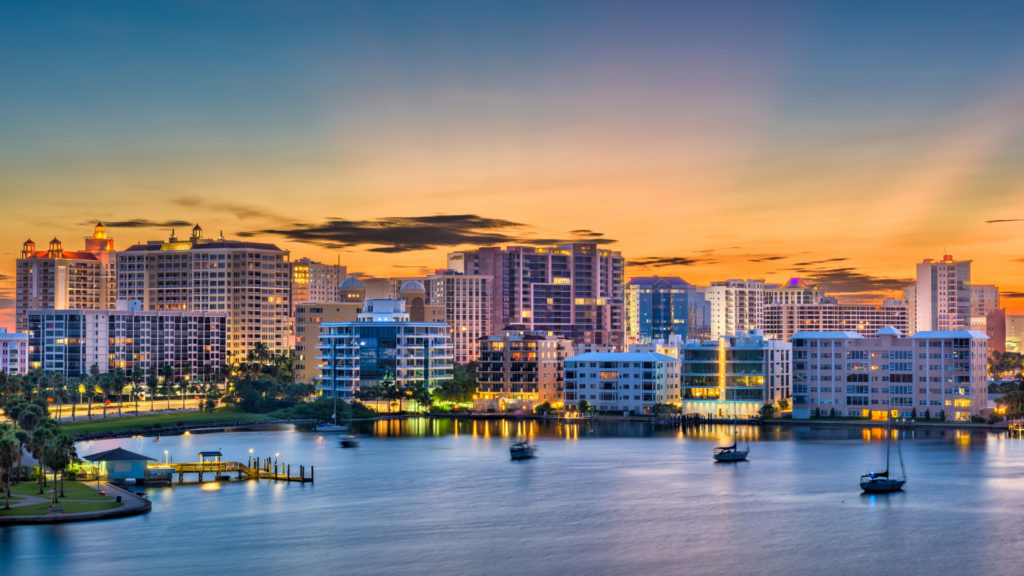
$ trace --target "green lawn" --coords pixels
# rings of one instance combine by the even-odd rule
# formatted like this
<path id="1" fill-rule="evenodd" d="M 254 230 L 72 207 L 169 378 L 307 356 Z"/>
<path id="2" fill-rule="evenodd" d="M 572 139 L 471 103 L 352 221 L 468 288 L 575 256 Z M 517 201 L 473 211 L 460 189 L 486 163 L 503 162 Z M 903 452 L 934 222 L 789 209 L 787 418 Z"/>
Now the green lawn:
<path id="1" fill-rule="evenodd" d="M 70 482 L 66 483 L 64 491 L 66 498 L 78 500 L 112 501 L 113 497 L 100 497 L 94 483 Z M 45 492 L 56 485 L 51 479 L 44 488 L 44 495 L 40 495 L 38 482 L 23 482 L 11 485 L 11 496 L 22 495 L 47 497 Z"/>
<path id="2" fill-rule="evenodd" d="M 58 501 L 58 506 L 63 506 L 66 513 L 73 513 L 111 509 L 124 505 L 116 502 L 113 496 L 101 497 L 93 484 L 87 484 L 79 482 L 67 482 L 64 491 L 65 496 Z M 43 495 L 38 494 L 38 482 L 24 482 L 11 485 L 11 504 L 22 502 L 24 499 L 16 496 L 34 496 L 47 498 L 51 495 L 44 491 L 55 487 L 55 483 L 50 481 L 44 489 Z M 4 510 L 0 505 L 0 517 L 9 516 L 24 516 L 43 515 L 47 514 L 48 502 Z M 2 502 L 2 495 L 0 495 L 0 502 Z"/>
<path id="3" fill-rule="evenodd" d="M 62 500 L 56 505 L 63 507 L 65 513 L 71 513 L 88 512 L 112 509 L 123 506 L 125 504 L 112 501 L 110 502 L 79 502 Z M 48 503 L 42 503 L 16 507 L 5 510 L 0 505 L 0 517 L 17 516 L 39 516 L 48 514 Z"/>
<path id="4" fill-rule="evenodd" d="M 100 419 L 87 420 L 61 423 L 61 427 L 64 432 L 74 435 L 80 434 L 172 426 L 182 423 L 211 423 L 241 421 L 264 420 L 271 419 L 265 414 L 254 414 L 241 412 L 226 408 L 222 408 L 213 413 L 195 412 L 174 414 L 139 416 L 128 416 Z"/>

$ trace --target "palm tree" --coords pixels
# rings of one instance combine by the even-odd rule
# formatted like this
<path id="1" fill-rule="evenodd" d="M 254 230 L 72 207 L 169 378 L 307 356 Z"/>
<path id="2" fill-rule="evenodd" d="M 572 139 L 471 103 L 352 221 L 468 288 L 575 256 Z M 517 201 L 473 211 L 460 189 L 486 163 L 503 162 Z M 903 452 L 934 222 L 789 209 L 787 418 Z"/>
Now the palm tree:
<path id="1" fill-rule="evenodd" d="M 75 418 L 77 403 L 77 398 L 76 394 L 79 393 L 81 386 L 81 379 L 78 377 L 73 377 L 68 379 L 67 389 L 69 394 L 69 398 L 72 405 L 72 422 L 74 422 Z"/>
<path id="2" fill-rule="evenodd" d="M 162 383 L 162 387 L 165 392 L 165 396 L 167 401 L 167 409 L 170 410 L 170 396 L 173 384 L 174 373 L 174 369 L 170 364 L 165 364 L 160 370 L 163 379 Z"/>
<path id="3" fill-rule="evenodd" d="M 159 380 L 155 366 L 150 368 L 149 373 L 146 377 L 145 384 L 147 391 L 151 399 L 151 411 L 155 411 L 154 407 L 156 394 L 159 386 Z"/>
<path id="4" fill-rule="evenodd" d="M 43 488 L 45 481 L 45 474 L 43 452 L 45 446 L 52 436 L 52 432 L 45 428 L 38 428 L 29 435 L 27 448 L 32 457 L 38 461 L 40 467 L 39 482 L 39 494 L 44 494 Z"/>
<path id="5" fill-rule="evenodd" d="M 192 371 L 192 367 L 191 363 L 187 362 L 182 367 L 182 376 L 179 382 L 179 386 L 182 396 L 182 409 L 185 409 L 186 394 L 189 388 L 189 382 Z"/>
<path id="6" fill-rule="evenodd" d="M 65 379 L 63 374 L 59 372 L 52 372 L 50 380 L 54 400 L 57 405 L 57 418 L 59 422 L 61 415 L 62 405 L 63 405 L 66 392 L 67 382 Z"/>
<path id="7" fill-rule="evenodd" d="M 111 374 L 107 373 L 101 375 L 98 382 L 98 386 L 102 393 L 103 400 L 102 404 L 103 410 L 103 418 L 106 418 L 108 400 L 115 387 L 114 377 Z"/>
<path id="8" fill-rule="evenodd" d="M 0 481 L 0 489 L 3 489 L 5 496 L 5 510 L 10 508 L 9 504 L 11 476 L 12 476 L 15 463 L 19 461 L 22 453 L 21 445 L 16 436 L 13 429 L 4 424 L 0 431 L 0 474 L 2 474 L 2 481 L 6 481 L 6 487 Z"/>
<path id="9" fill-rule="evenodd" d="M 115 368 L 112 379 L 113 381 L 113 391 L 116 393 L 118 401 L 118 416 L 121 417 L 122 395 L 128 379 L 127 375 L 122 367 Z"/>
<path id="10" fill-rule="evenodd" d="M 92 404 L 93 398 L 98 387 L 98 381 L 100 374 L 100 370 L 97 364 L 94 363 L 89 370 L 89 374 L 92 380 L 92 381 L 88 383 L 86 388 L 89 393 L 89 419 L 92 420 Z"/>
<path id="11" fill-rule="evenodd" d="M 131 390 L 134 395 L 135 401 L 135 408 L 136 416 L 138 416 L 138 403 L 139 395 L 144 389 L 143 385 L 145 378 L 145 374 L 141 368 L 141 367 L 136 366 L 130 374 L 129 380 L 131 384 Z"/>

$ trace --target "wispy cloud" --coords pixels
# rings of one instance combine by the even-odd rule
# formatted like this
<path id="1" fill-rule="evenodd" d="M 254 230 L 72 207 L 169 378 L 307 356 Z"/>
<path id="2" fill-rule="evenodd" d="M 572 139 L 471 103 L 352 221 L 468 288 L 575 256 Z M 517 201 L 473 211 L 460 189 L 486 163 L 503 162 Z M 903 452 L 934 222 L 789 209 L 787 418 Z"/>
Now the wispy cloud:
<path id="1" fill-rule="evenodd" d="M 181 220 L 174 220 L 156 221 L 145 219 L 133 219 L 124 221 L 103 221 L 104 226 L 110 228 L 165 228 L 176 227 L 191 226 L 195 223 Z M 90 220 L 81 225 L 94 225 L 100 221 L 97 220 Z"/>
<path id="2" fill-rule="evenodd" d="M 752 262 L 756 262 L 754 263 L 774 261 L 785 259 L 788 257 L 784 256 L 770 256 L 768 257 L 760 257 L 756 259 L 751 259 L 747 261 Z"/>
<path id="3" fill-rule="evenodd" d="M 985 222 L 988 224 L 995 223 L 1016 222 L 1020 222 L 1024 221 L 1024 219 L 999 219 L 997 220 L 990 220 Z"/>
<path id="4" fill-rule="evenodd" d="M 878 276 L 859 271 L 854 268 L 832 268 L 830 269 L 796 269 L 797 272 L 801 273 L 804 280 L 821 285 L 828 293 L 839 294 L 860 294 L 869 295 L 902 290 L 914 280 L 911 278 L 897 278 Z"/>
<path id="5" fill-rule="evenodd" d="M 1024 292 L 1018 291 L 1004 291 L 1000 293 L 1001 297 L 1008 299 L 1020 299 L 1024 298 Z"/>
<path id="6" fill-rule="evenodd" d="M 831 259 L 822 260 L 818 261 L 800 262 L 794 264 L 794 266 L 805 266 L 835 262 L 839 262 L 848 260 L 848 258 L 833 258 Z"/>
<path id="7" fill-rule="evenodd" d="M 184 197 L 173 201 L 174 204 L 188 208 L 197 208 L 201 207 L 210 210 L 218 212 L 227 213 L 241 220 L 245 220 L 253 218 L 261 218 L 275 220 L 282 220 L 280 214 L 264 208 L 247 204 L 227 202 L 211 202 L 204 199 L 193 197 Z"/>
<path id="8" fill-rule="evenodd" d="M 627 261 L 626 266 L 639 268 L 652 267 L 654 268 L 672 266 L 690 266 L 698 264 L 709 265 L 718 263 L 719 262 L 705 257 L 647 257 Z"/>

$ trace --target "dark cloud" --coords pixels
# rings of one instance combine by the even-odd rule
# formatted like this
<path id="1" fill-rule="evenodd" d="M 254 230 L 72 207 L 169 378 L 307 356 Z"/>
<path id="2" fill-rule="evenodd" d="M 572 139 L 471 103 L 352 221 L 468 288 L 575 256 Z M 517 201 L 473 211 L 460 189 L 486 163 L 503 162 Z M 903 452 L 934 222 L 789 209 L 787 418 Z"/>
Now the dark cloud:
<path id="1" fill-rule="evenodd" d="M 216 202 L 211 202 L 195 197 L 186 197 L 174 200 L 173 203 L 182 207 L 191 208 L 201 207 L 218 212 L 227 212 L 241 220 L 245 220 L 251 218 L 264 218 L 276 220 L 281 220 L 280 215 L 260 207 L 236 203 Z"/>
<path id="2" fill-rule="evenodd" d="M 892 291 L 901 291 L 908 285 L 913 282 L 913 278 L 892 278 L 867 274 L 859 271 L 854 268 L 835 268 L 831 269 L 794 269 L 801 274 L 801 278 L 809 282 L 819 284 L 827 293 L 850 294 L 873 294 Z"/>
<path id="3" fill-rule="evenodd" d="M 830 259 L 818 261 L 814 261 L 795 263 L 794 266 L 804 266 L 834 262 L 838 262 L 848 260 L 848 258 L 834 258 Z"/>
<path id="4" fill-rule="evenodd" d="M 1011 299 L 1015 299 L 1024 298 L 1024 292 L 1014 291 L 1004 291 L 999 294 L 1004 298 Z"/>
<path id="5" fill-rule="evenodd" d="M 570 231 L 570 234 L 579 239 L 586 240 L 593 240 L 602 239 L 604 235 L 603 233 L 596 232 L 589 230 L 584 229 L 580 230 L 576 230 Z"/>
<path id="6" fill-rule="evenodd" d="M 196 223 L 179 220 L 156 221 L 145 219 L 133 219 L 125 221 L 103 221 L 104 226 L 110 228 L 166 228 L 177 227 L 192 226 Z M 99 220 L 90 220 L 81 225 L 95 225 Z"/>
<path id="7" fill-rule="evenodd" d="M 784 259 L 788 257 L 782 256 L 771 256 L 769 257 L 765 257 L 754 259 L 749 260 L 749 262 L 761 262 L 774 261 Z"/>
<path id="8" fill-rule="evenodd" d="M 1024 258 L 1017 258 L 1019 259 L 1015 259 L 1012 261 L 1020 263 L 1024 263 Z"/>
<path id="9" fill-rule="evenodd" d="M 338 249 L 360 246 L 377 246 L 367 250 L 372 252 L 393 253 L 432 249 L 443 246 L 519 244 L 532 245 L 547 245 L 565 243 L 566 239 L 548 238 L 536 238 L 529 235 L 530 226 L 520 223 L 470 214 L 458 215 L 443 215 L 420 217 L 393 217 L 361 221 L 332 218 L 321 224 L 293 224 L 286 228 L 267 229 L 241 232 L 240 236 L 276 235 L 295 241 L 319 245 L 327 248 Z M 599 233 L 586 231 L 590 235 L 589 240 L 595 240 Z M 601 238 L 599 243 L 612 243 L 617 241 Z"/>
<path id="10" fill-rule="evenodd" d="M 625 266 L 632 267 L 638 267 L 642 268 L 647 267 L 688 266 L 699 264 L 709 265 L 719 263 L 704 257 L 689 258 L 691 257 L 647 257 L 633 260 L 627 262 Z"/>
<path id="11" fill-rule="evenodd" d="M 996 223 L 1015 222 L 1019 222 L 1024 221 L 1024 219 L 996 219 L 998 220 L 994 220 L 986 221 L 986 223 Z"/>

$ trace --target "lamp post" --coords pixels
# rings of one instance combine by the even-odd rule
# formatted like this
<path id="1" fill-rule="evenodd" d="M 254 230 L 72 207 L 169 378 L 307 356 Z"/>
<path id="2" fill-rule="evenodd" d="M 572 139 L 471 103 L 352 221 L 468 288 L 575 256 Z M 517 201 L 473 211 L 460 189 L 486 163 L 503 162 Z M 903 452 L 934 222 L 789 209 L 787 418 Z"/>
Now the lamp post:
<path id="1" fill-rule="evenodd" d="M 165 464 L 169 464 L 169 459 L 168 452 L 169 451 L 165 450 Z"/>
<path id="2" fill-rule="evenodd" d="M 252 454 L 253 450 L 251 447 L 249 450 L 249 466 L 251 469 L 252 465 Z"/>

